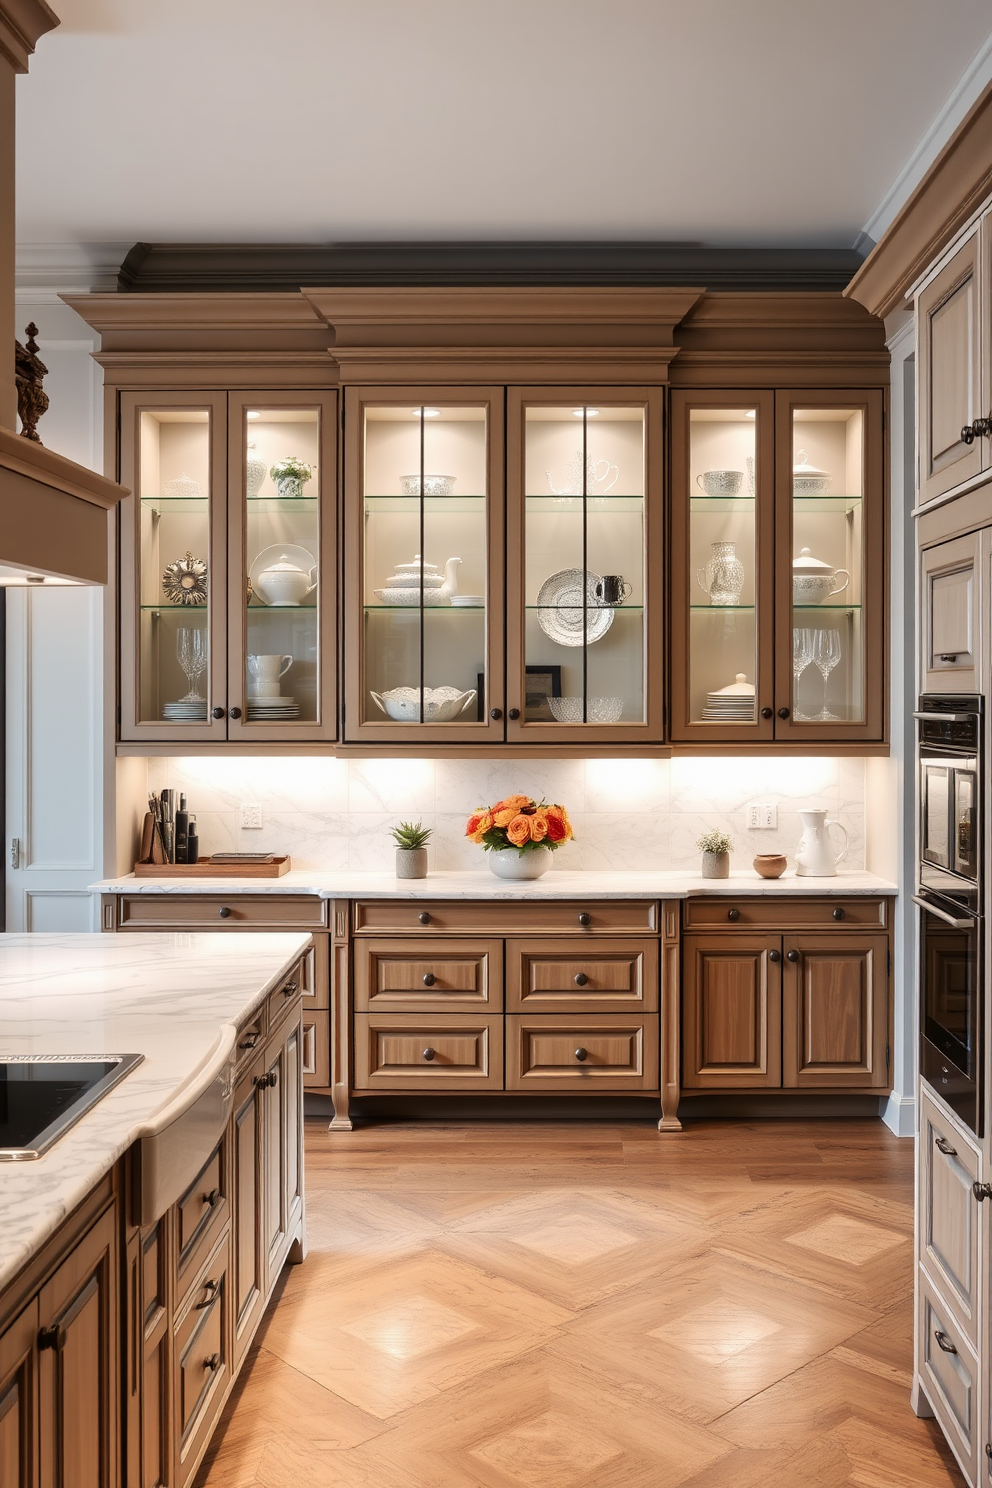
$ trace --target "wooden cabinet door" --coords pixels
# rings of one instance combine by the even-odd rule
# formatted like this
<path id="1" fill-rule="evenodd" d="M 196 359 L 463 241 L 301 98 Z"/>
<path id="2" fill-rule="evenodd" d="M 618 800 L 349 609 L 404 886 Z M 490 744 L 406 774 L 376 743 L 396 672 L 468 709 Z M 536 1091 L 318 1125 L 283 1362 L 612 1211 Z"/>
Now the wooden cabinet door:
<path id="1" fill-rule="evenodd" d="M 782 995 L 780 942 L 777 937 L 730 934 L 688 935 L 683 940 L 683 1086 L 688 1089 L 732 1090 L 777 1087 L 781 1085 L 781 1029 Z"/>
<path id="2" fill-rule="evenodd" d="M 41 1488 L 116 1488 L 120 1481 L 119 1382 L 120 1338 L 118 1316 L 117 1214 L 113 1208 L 107 1210 L 64 1260 L 39 1294 Z"/>
<path id="3" fill-rule="evenodd" d="M 981 648 L 982 533 L 973 532 L 923 550 L 921 557 L 921 692 L 981 692 L 982 661 Z"/>
<path id="4" fill-rule="evenodd" d="M 177 1477 L 179 1488 L 184 1488 L 192 1481 L 221 1409 L 231 1375 L 230 1336 L 230 1232 L 227 1228 L 206 1261 L 199 1286 L 187 1309 L 176 1321 L 174 1344 L 175 1363 L 173 1374 L 175 1426 L 178 1444 L 177 1459 Z"/>
<path id="5" fill-rule="evenodd" d="M 36 1299 L 0 1335 L 0 1483 L 5 1488 L 38 1488 L 37 1347 L 39 1324 L 38 1305 Z"/>
<path id="6" fill-rule="evenodd" d="M 888 1005 L 887 936 L 838 933 L 818 936 L 787 937 L 784 941 L 782 1006 L 783 1086 L 797 1088 L 888 1089 Z"/>
<path id="7" fill-rule="evenodd" d="M 925 1087 L 921 1093 L 920 1132 L 919 1259 L 945 1302 L 952 1307 L 970 1342 L 977 1348 L 979 1323 L 978 1293 L 980 1262 L 980 1237 L 985 1206 L 977 1203 L 971 1186 L 982 1179 L 980 1151 L 949 1116 L 928 1097 Z"/>
<path id="8" fill-rule="evenodd" d="M 275 1039 L 270 1043 L 258 1089 L 261 1093 L 263 1261 L 266 1271 L 266 1296 L 274 1283 L 285 1259 L 290 1236 L 298 1220 L 302 1202 L 302 1089 L 301 1024 L 298 1008 L 296 1017 L 280 1026 Z"/>
<path id="9" fill-rule="evenodd" d="M 987 458 L 984 441 L 976 438 L 970 444 L 961 439 L 961 430 L 989 411 L 981 404 L 981 339 L 979 267 L 979 240 L 977 232 L 965 241 L 951 260 L 917 297 L 917 323 L 919 343 L 919 492 L 921 505 L 980 473 Z"/>
<path id="10" fill-rule="evenodd" d="M 140 1457 L 139 1478 L 140 1488 L 170 1488 L 173 1482 L 172 1375 L 172 1306 L 170 1298 L 170 1219 L 166 1216 L 138 1234 L 138 1281 L 136 1289 L 139 1313 L 134 1331 L 140 1341 Z"/>
<path id="11" fill-rule="evenodd" d="M 967 1482 L 974 1485 L 978 1479 L 981 1424 L 981 1385 L 978 1359 L 938 1295 L 921 1272 L 917 1288 L 916 1348 L 919 1377 L 927 1399 L 947 1440 L 959 1462 Z"/>
<path id="12" fill-rule="evenodd" d="M 232 1259 L 233 1267 L 232 1306 L 234 1318 L 234 1364 L 237 1369 L 247 1349 L 263 1307 L 267 1288 L 267 1270 L 264 1259 L 262 1202 L 263 1132 L 262 1106 L 264 1092 L 258 1087 L 265 1061 L 260 1057 L 254 1061 L 238 1084 L 235 1095 L 233 1119 L 232 1163 L 234 1204 L 232 1226 Z"/>

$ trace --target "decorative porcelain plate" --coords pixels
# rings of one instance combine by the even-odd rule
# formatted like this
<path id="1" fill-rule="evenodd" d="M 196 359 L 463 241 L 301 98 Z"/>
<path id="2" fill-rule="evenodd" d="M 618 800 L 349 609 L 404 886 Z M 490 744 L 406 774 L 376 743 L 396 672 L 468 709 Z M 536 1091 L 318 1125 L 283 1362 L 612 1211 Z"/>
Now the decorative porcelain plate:
<path id="1" fill-rule="evenodd" d="M 596 597 L 596 586 L 602 583 L 601 575 L 585 570 L 586 608 L 584 612 L 582 589 L 583 571 L 576 568 L 561 571 L 549 577 L 541 587 L 537 597 L 539 625 L 554 642 L 564 646 L 577 647 L 583 644 L 583 616 L 585 615 L 585 640 L 588 645 L 602 638 L 613 624 L 614 608 L 602 604 Z"/>

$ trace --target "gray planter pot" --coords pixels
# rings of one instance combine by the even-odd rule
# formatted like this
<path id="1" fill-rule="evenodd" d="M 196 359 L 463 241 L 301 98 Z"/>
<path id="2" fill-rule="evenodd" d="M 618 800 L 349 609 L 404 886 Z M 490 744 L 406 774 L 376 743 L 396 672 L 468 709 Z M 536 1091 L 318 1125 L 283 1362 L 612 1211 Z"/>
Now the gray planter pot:
<path id="1" fill-rule="evenodd" d="M 428 871 L 428 851 L 426 847 L 417 849 L 397 849 L 395 855 L 395 876 L 399 879 L 421 879 L 426 878 Z"/>
<path id="2" fill-rule="evenodd" d="M 730 852 L 718 853 L 703 852 L 701 860 L 701 877 L 712 879 L 724 879 L 729 877 L 730 871 Z"/>

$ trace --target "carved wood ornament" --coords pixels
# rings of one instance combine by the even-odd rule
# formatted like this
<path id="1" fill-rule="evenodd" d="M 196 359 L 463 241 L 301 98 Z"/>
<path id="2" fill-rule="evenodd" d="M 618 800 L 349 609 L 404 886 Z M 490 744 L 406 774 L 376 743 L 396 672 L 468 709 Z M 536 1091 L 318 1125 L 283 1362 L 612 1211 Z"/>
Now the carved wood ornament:
<path id="1" fill-rule="evenodd" d="M 15 339 L 15 377 L 22 437 L 41 444 L 36 427 L 39 419 L 48 409 L 50 400 L 43 388 L 43 380 L 48 370 L 38 355 L 38 345 L 35 339 L 38 333 L 38 326 L 32 322 L 26 326 L 27 346 Z"/>

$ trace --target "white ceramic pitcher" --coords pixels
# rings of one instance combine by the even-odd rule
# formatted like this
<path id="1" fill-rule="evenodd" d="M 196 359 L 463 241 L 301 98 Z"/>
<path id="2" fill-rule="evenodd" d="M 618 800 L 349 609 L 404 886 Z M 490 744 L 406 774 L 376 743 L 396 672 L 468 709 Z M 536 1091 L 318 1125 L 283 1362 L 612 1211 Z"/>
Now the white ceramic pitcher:
<path id="1" fill-rule="evenodd" d="M 798 812 L 802 823 L 803 833 L 795 854 L 796 876 L 836 876 L 836 868 L 846 855 L 849 844 L 848 833 L 841 823 L 832 819 L 828 821 L 826 809 L 811 809 Z M 829 827 L 835 827 L 844 835 L 844 845 L 839 855 L 834 855 L 828 832 Z"/>

